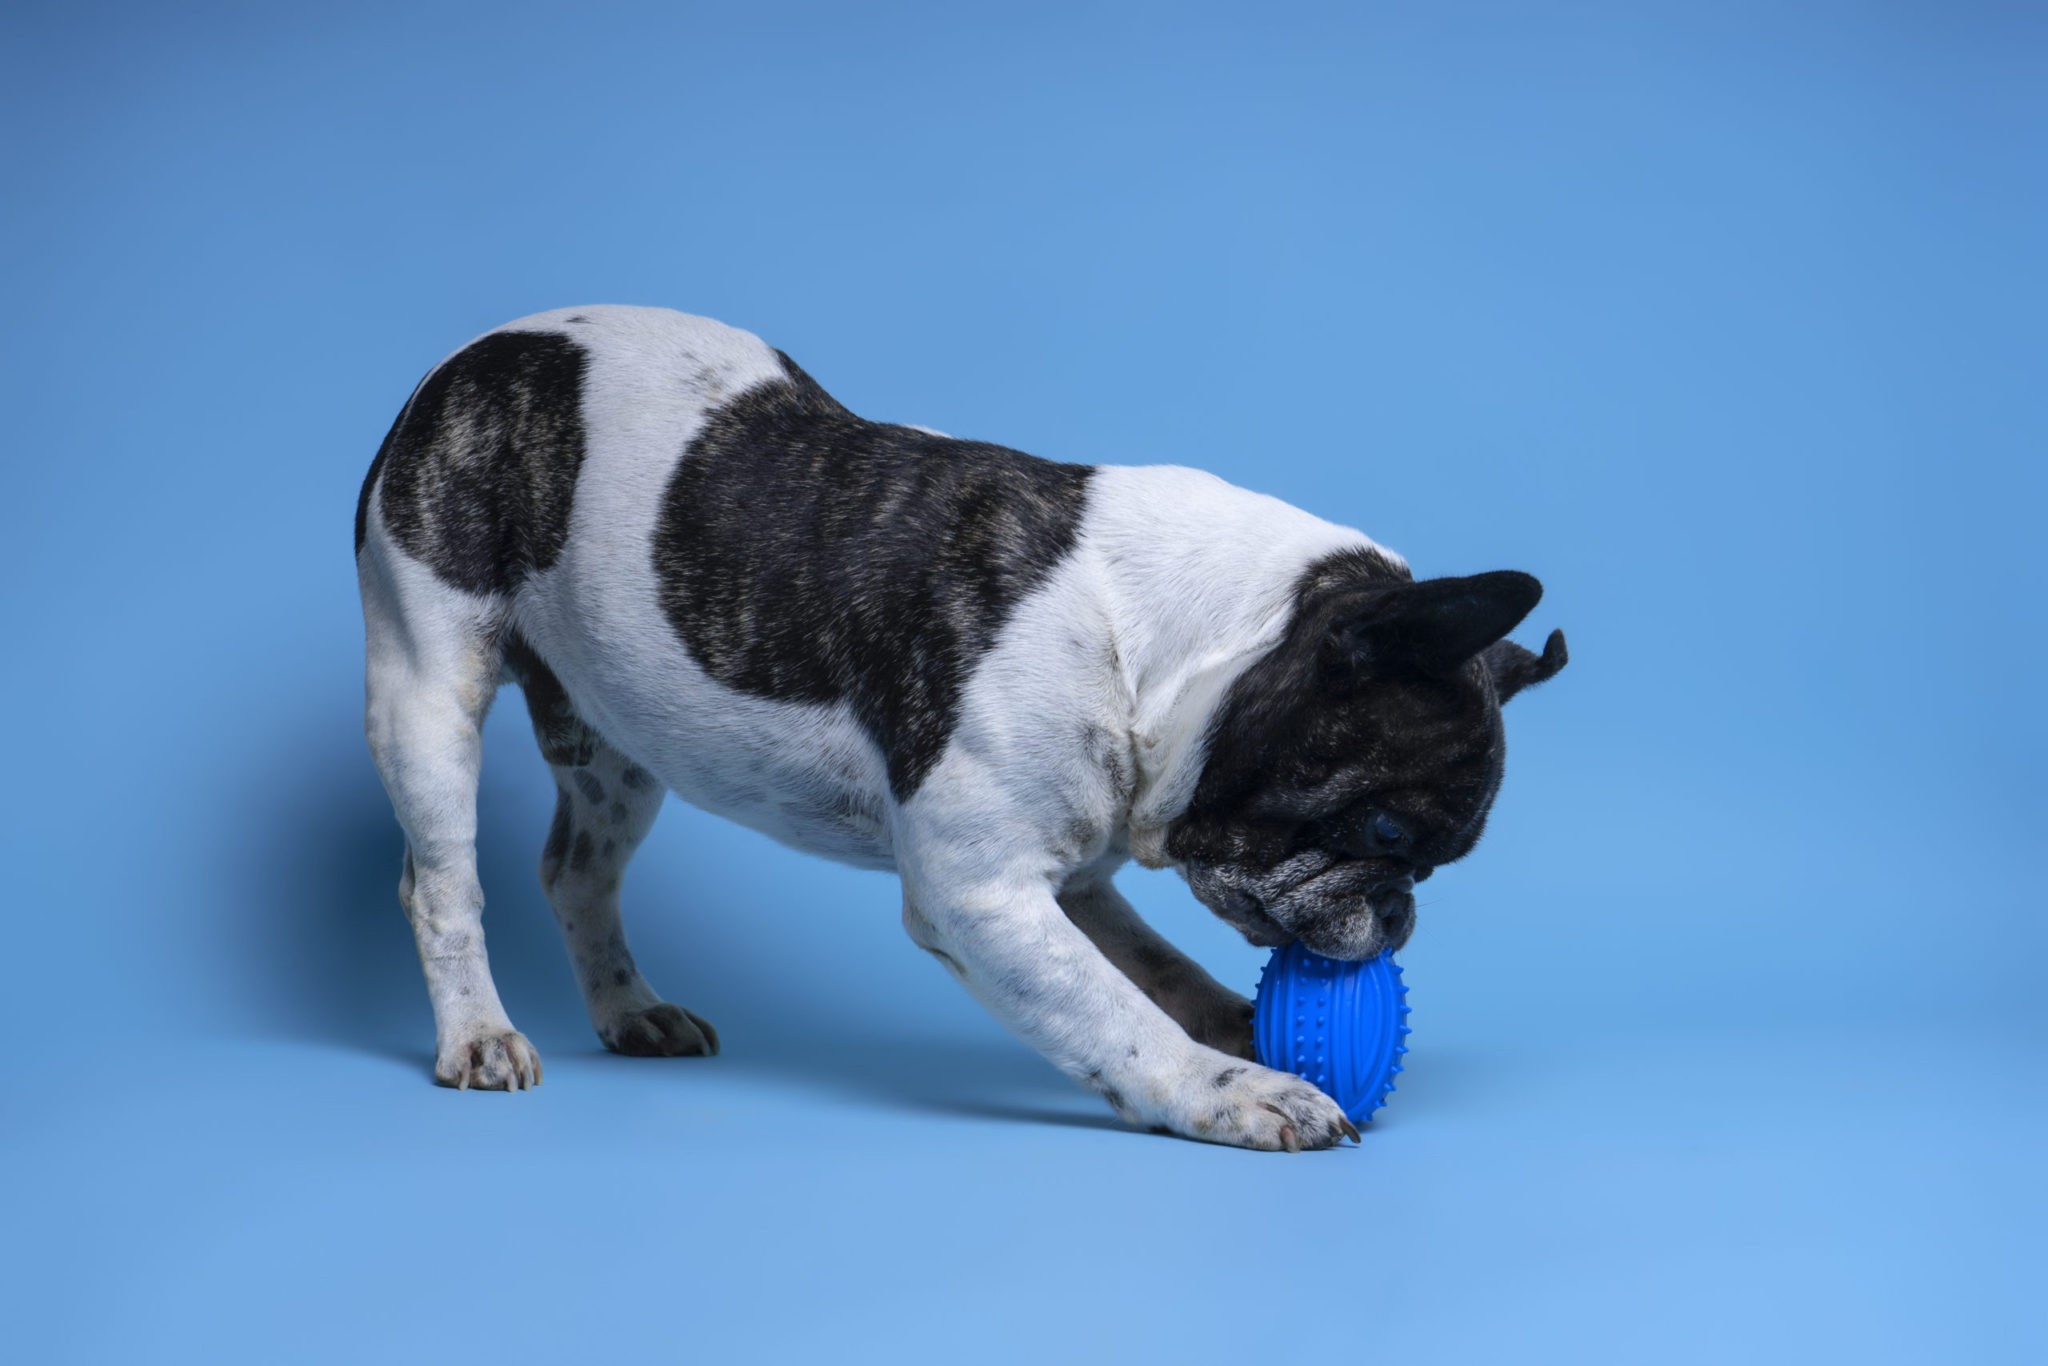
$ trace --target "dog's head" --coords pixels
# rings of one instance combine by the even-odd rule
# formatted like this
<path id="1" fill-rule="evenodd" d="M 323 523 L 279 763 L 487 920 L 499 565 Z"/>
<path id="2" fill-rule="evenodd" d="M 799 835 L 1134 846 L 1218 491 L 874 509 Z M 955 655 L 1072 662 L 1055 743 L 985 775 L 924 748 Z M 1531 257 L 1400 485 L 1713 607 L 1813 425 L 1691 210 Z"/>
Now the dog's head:
<path id="1" fill-rule="evenodd" d="M 1501 780 L 1505 752 L 1500 706 L 1521 689 L 1553 676 L 1567 660 L 1562 632 L 1552 632 L 1540 656 L 1503 639 L 1538 602 L 1542 589 L 1535 577 L 1510 571 L 1415 582 L 1369 551 L 1340 553 L 1316 565 L 1300 584 L 1297 609 L 1282 641 L 1237 679 L 1217 711 L 1195 795 L 1167 832 L 1166 849 L 1202 902 L 1260 946 L 1300 940 L 1325 957 L 1357 960 L 1405 943 L 1415 924 L 1413 885 L 1475 846 Z"/>

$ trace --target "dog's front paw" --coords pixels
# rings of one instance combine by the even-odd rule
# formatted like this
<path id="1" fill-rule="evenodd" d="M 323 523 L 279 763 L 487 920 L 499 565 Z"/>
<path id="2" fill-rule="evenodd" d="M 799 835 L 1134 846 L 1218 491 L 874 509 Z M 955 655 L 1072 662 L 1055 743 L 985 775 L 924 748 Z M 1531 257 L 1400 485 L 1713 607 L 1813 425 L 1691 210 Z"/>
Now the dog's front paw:
<path id="1" fill-rule="evenodd" d="M 1302 1079 L 1251 1063 L 1225 1060 L 1192 1088 L 1197 1094 L 1184 1097 L 1182 1122 L 1168 1125 L 1190 1137 L 1247 1148 L 1295 1152 L 1332 1147 L 1345 1137 L 1357 1140 L 1360 1133 L 1331 1098 Z"/>
<path id="2" fill-rule="evenodd" d="M 630 1056 L 690 1056 L 713 1055 L 718 1052 L 718 1034 L 707 1020 L 672 1004 L 660 1003 L 653 1006 L 623 1014 L 600 1031 L 601 1040 L 611 1051 Z"/>
<path id="3" fill-rule="evenodd" d="M 438 1048 L 434 1077 L 438 1084 L 458 1089 L 521 1090 L 540 1085 L 542 1072 L 539 1056 L 527 1039 L 514 1029 L 484 1029 L 450 1041 Z"/>

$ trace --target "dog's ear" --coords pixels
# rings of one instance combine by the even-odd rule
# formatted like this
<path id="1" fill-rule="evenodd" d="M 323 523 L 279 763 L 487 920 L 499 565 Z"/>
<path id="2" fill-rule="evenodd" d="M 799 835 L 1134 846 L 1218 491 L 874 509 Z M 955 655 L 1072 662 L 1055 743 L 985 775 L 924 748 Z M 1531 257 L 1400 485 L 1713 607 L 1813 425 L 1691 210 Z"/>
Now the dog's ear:
<path id="1" fill-rule="evenodd" d="M 1531 611 L 1542 595 L 1541 584 L 1531 575 L 1514 571 L 1495 571 L 1476 575 L 1383 585 L 1352 596 L 1339 607 L 1331 631 L 1331 644 L 1341 659 L 1352 665 L 1391 664 L 1440 675 L 1453 672 L 1503 638 Z M 1562 667 L 1562 641 L 1557 639 L 1558 667 Z"/>
<path id="2" fill-rule="evenodd" d="M 1546 680 L 1558 673 L 1569 660 L 1562 630 L 1553 630 L 1547 638 L 1542 653 L 1538 655 L 1511 641 L 1502 640 L 1487 647 L 1481 656 L 1492 678 L 1498 701 L 1503 704 L 1523 689 Z"/>

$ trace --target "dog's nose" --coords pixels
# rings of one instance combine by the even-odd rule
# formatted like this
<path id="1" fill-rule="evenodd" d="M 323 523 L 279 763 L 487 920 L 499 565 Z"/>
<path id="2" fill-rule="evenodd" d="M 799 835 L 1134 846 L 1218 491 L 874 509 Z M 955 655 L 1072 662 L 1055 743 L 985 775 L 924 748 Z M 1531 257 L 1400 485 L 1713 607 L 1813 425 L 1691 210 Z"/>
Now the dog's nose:
<path id="1" fill-rule="evenodd" d="M 1414 928 L 1416 920 L 1416 904 L 1410 879 L 1406 876 L 1389 882 L 1376 892 L 1369 903 L 1382 947 L 1397 950 L 1405 945 Z"/>

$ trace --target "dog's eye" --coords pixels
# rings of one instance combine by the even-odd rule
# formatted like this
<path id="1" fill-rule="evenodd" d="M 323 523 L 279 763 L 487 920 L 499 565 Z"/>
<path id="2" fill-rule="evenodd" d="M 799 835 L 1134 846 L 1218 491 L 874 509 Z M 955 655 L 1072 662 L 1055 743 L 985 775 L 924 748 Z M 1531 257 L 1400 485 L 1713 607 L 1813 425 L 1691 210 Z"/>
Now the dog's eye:
<path id="1" fill-rule="evenodd" d="M 1387 848 L 1400 848 L 1408 842 L 1409 836 L 1408 831 L 1397 821 L 1382 811 L 1374 815 L 1371 824 L 1371 829 L 1374 837 L 1381 846 Z"/>

